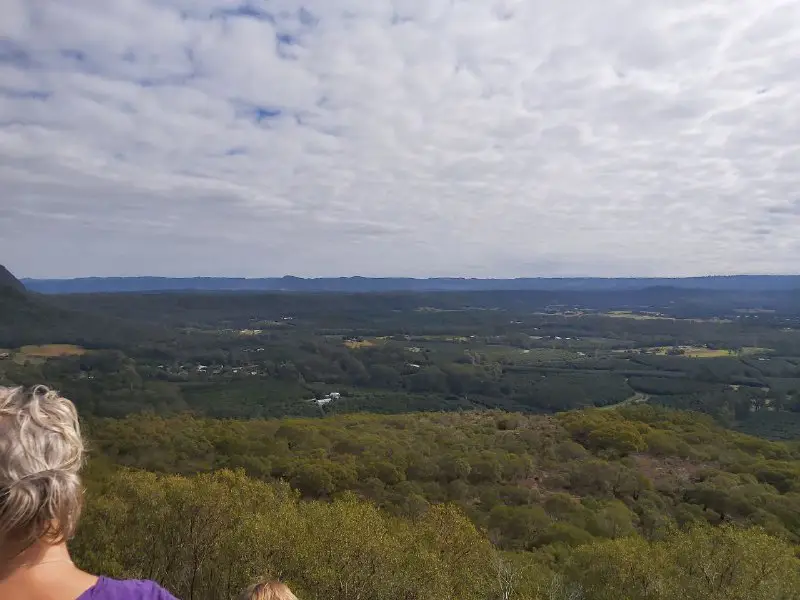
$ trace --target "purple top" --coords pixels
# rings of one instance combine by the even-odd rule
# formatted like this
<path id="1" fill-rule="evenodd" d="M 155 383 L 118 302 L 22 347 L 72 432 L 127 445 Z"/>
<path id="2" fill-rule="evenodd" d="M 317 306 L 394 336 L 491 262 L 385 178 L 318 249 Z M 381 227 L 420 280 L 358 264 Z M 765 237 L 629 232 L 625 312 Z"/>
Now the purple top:
<path id="1" fill-rule="evenodd" d="M 76 600 L 177 600 L 175 597 L 152 581 L 138 580 L 116 580 L 101 576 L 96 584 L 79 596 Z"/>

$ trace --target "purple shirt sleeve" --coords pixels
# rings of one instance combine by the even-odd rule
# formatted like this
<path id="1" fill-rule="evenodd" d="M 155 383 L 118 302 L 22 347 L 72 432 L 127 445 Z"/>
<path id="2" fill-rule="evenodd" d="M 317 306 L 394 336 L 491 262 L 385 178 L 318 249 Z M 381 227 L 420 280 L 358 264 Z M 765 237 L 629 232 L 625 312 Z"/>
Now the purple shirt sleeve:
<path id="1" fill-rule="evenodd" d="M 77 600 L 177 600 L 175 597 L 152 581 L 140 580 L 116 580 L 101 576 L 95 585 L 82 594 Z"/>

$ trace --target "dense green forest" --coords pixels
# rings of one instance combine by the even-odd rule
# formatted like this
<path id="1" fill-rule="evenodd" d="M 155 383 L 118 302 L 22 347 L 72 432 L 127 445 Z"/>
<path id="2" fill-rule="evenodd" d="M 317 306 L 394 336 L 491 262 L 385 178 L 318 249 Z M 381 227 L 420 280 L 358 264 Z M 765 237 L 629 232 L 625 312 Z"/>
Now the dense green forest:
<path id="1" fill-rule="evenodd" d="M 662 537 L 649 539 L 631 534 L 581 544 L 551 552 L 502 552 L 454 506 L 436 505 L 415 518 L 399 518 L 346 494 L 330 502 L 300 500 L 287 485 L 264 483 L 230 471 L 194 476 L 161 476 L 136 470 L 101 474 L 91 484 L 82 528 L 71 549 L 82 568 L 121 577 L 146 577 L 158 580 L 184 600 L 232 599 L 253 577 L 268 574 L 286 580 L 304 600 L 584 600 L 795 600 L 800 592 L 800 565 L 790 544 L 761 530 L 701 525 L 667 531 Z"/>
<path id="2" fill-rule="evenodd" d="M 800 305 L 797 294 L 656 289 L 619 292 L 497 292 L 390 294 L 109 294 L 43 297 L 0 283 L 0 385 L 51 384 L 77 403 L 91 448 L 84 522 L 72 549 L 81 567 L 115 576 L 155 578 L 185 600 L 233 598 L 256 574 L 286 579 L 305 600 L 349 599 L 614 600 L 788 600 L 800 597 Z"/>
<path id="3" fill-rule="evenodd" d="M 673 600 L 686 597 L 713 600 L 790 600 L 800 595 L 800 445 L 763 440 L 726 430 L 697 415 L 644 406 L 617 409 L 568 412 L 552 417 L 490 412 L 387 416 L 349 415 L 328 418 L 239 421 L 149 416 L 92 420 L 88 424 L 94 457 L 88 476 L 89 492 L 84 525 L 73 547 L 81 566 L 119 576 L 156 578 L 185 599 L 230 598 L 255 575 L 266 573 L 286 579 L 307 599 L 368 599 Z"/>
<path id="4" fill-rule="evenodd" d="M 791 542 L 800 544 L 800 445 L 772 442 L 726 430 L 697 415 L 644 406 L 631 406 L 613 410 L 596 409 L 549 416 L 528 416 L 498 412 L 418 414 L 390 416 L 348 415 L 323 419 L 227 420 L 147 416 L 92 420 L 88 426 L 96 454 L 113 463 L 150 471 L 186 475 L 226 468 L 243 469 L 248 476 L 269 481 L 287 481 L 306 499 L 331 499 L 351 490 L 395 515 L 417 517 L 436 504 L 455 503 L 504 550 L 532 550 L 559 544 L 574 545 L 596 538 L 612 538 L 635 533 L 657 539 L 673 527 L 699 523 L 759 526 Z"/>

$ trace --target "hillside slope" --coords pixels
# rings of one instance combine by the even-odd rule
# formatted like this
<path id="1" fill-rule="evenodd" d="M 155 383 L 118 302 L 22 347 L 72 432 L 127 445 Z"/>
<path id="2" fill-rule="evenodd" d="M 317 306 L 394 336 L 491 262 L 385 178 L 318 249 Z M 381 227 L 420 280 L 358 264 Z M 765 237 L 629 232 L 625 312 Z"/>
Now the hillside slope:
<path id="1" fill-rule="evenodd" d="M 800 450 L 797 445 L 769 442 L 723 430 L 699 415 L 638 407 L 623 410 L 574 412 L 552 417 L 498 413 L 422 414 L 396 416 L 358 415 L 321 419 L 238 421 L 142 416 L 88 423 L 95 457 L 87 477 L 90 493 L 84 522 L 73 548 L 80 566 L 116 576 L 149 573 L 181 597 L 203 600 L 231 598 L 257 573 L 278 573 L 308 600 L 335 600 L 368 599 L 487 600 L 675 600 L 679 598 L 714 600 L 788 600 L 800 597 L 800 564 L 794 554 L 800 531 Z"/>
<path id="2" fill-rule="evenodd" d="M 199 600 L 235 600 L 254 577 L 280 576 L 303 600 L 796 600 L 800 595 L 800 563 L 788 543 L 763 531 L 701 525 L 654 539 L 622 534 L 614 539 L 592 541 L 575 546 L 555 545 L 549 550 L 510 553 L 496 550 L 485 532 L 476 528 L 453 506 L 437 505 L 416 518 L 396 517 L 352 496 L 330 501 L 300 501 L 285 484 L 262 483 L 239 472 L 224 471 L 193 476 L 167 476 L 139 471 L 110 472 L 91 482 L 82 524 L 71 548 L 75 562 L 85 570 L 120 578 L 145 576 L 157 580 L 180 598 Z"/>
<path id="3" fill-rule="evenodd" d="M 23 331 L 31 327 L 45 326 L 54 322 L 66 313 L 48 305 L 27 292 L 24 286 L 9 272 L 5 268 L 0 266 L 0 340 L 2 340 L 3 332 L 16 331 Z"/>
<path id="4" fill-rule="evenodd" d="M 797 444 L 771 442 L 722 429 L 706 416 L 642 406 L 607 411 L 595 409 L 561 414 L 555 417 L 497 413 L 414 414 L 393 416 L 353 415 L 321 419 L 222 421 L 181 417 L 166 419 L 144 416 L 92 422 L 91 437 L 100 453 L 126 466 L 176 473 L 204 472 L 223 467 L 241 467 L 260 479 L 289 481 L 305 498 L 330 498 L 351 490 L 398 514 L 416 515 L 437 502 L 456 502 L 508 550 L 530 550 L 560 542 L 570 544 L 635 532 L 656 537 L 674 525 L 693 523 L 762 525 L 798 544 L 800 536 L 800 511 L 800 449 Z"/>
<path id="5" fill-rule="evenodd" d="M 0 290 L 7 288 L 19 292 L 25 292 L 25 287 L 7 268 L 0 264 Z"/>
<path id="6" fill-rule="evenodd" d="M 0 266 L 0 348 L 11 348 L 29 344 L 56 343 L 73 343 L 109 347 L 115 347 L 122 343 L 130 344 L 143 339 L 157 339 L 165 333 L 158 327 L 147 327 L 112 316 L 98 315 L 91 312 L 55 305 L 50 298 L 31 292 L 4 267 Z"/>

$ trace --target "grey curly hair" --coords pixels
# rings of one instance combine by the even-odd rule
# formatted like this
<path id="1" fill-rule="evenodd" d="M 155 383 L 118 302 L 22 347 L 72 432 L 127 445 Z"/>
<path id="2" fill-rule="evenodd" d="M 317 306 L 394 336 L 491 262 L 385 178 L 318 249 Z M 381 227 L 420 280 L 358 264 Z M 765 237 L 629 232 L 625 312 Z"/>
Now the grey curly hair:
<path id="1" fill-rule="evenodd" d="M 0 548 L 14 548 L 21 551 L 41 539 L 53 544 L 74 537 L 81 510 L 83 495 L 79 474 L 84 458 L 84 446 L 76 409 L 73 403 L 44 386 L 36 386 L 30 389 L 0 387 Z"/>

